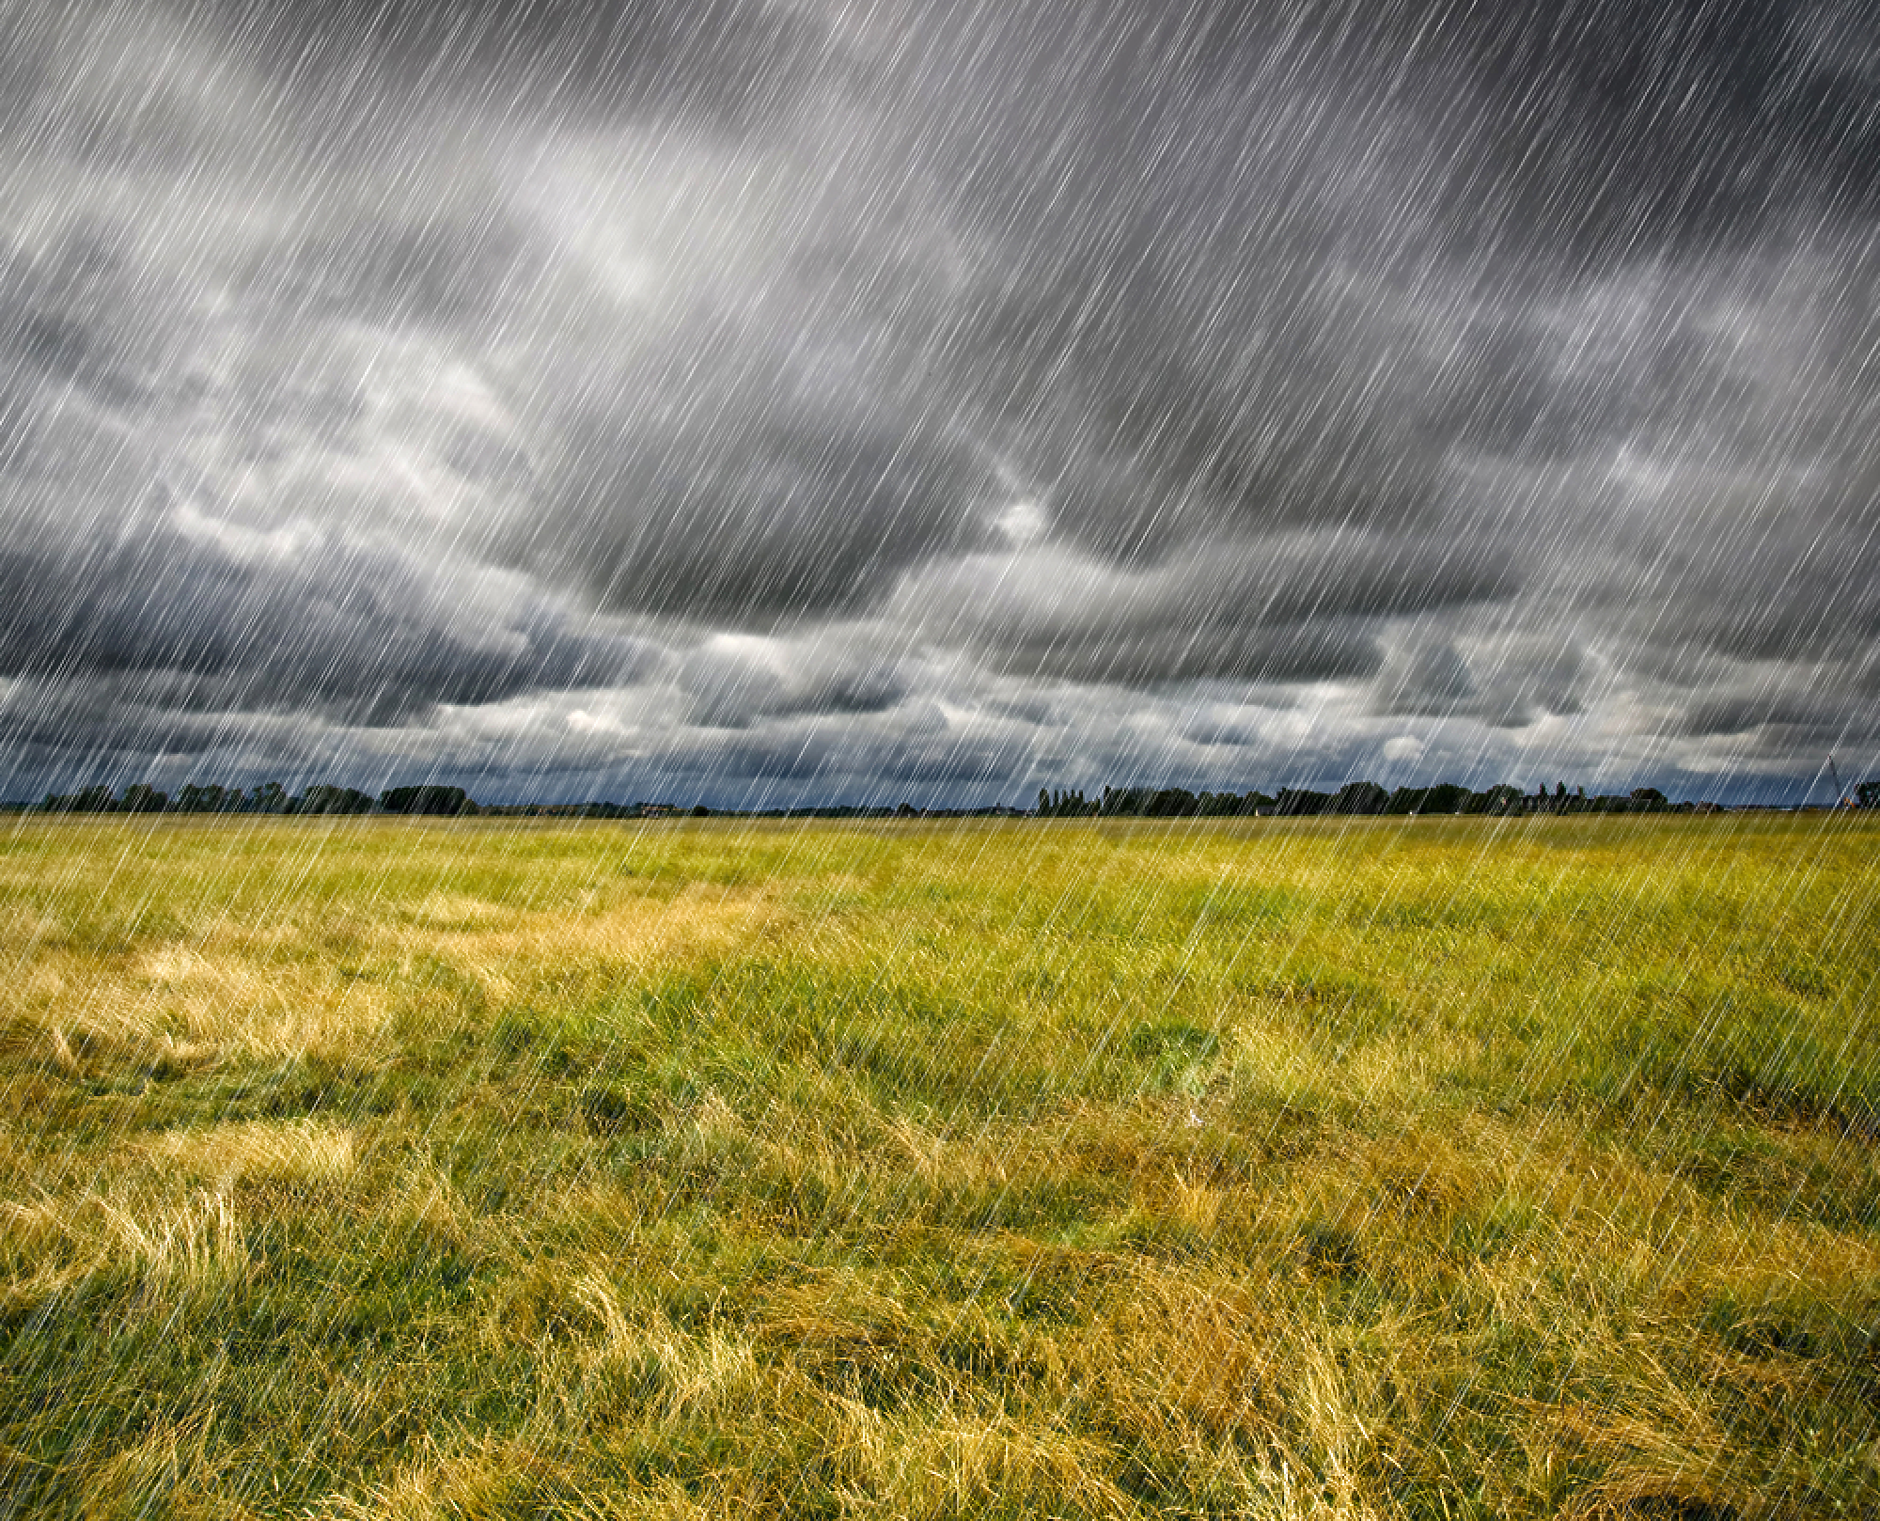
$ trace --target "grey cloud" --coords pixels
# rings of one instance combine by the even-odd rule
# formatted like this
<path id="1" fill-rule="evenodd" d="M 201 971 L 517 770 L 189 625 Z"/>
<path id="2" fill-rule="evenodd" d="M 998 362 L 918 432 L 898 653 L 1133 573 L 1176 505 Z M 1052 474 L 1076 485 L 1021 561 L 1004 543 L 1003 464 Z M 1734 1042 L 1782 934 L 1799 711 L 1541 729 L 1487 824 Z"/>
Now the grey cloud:
<path id="1" fill-rule="evenodd" d="M 606 608 L 763 627 L 781 618 L 859 612 L 881 596 L 899 571 L 936 554 L 970 548 L 987 537 L 983 521 L 996 482 L 974 443 L 925 418 L 872 404 L 865 394 L 817 395 L 799 386 L 787 367 L 760 353 L 754 366 L 701 377 L 677 397 L 662 397 L 658 377 L 635 377 L 636 388 L 607 407 L 573 419 L 548 470 L 546 513 L 517 523 L 503 549 L 541 575 L 583 584 Z"/>
<path id="2" fill-rule="evenodd" d="M 1409 103 L 1436 120 L 1446 172 L 1431 179 L 1436 213 L 1478 246 L 1517 240 L 1528 253 L 1574 263 L 1632 257 L 1640 247 L 1703 249 L 1762 237 L 1796 204 L 1825 206 L 1843 214 L 1873 212 L 1880 181 L 1874 75 L 1849 64 L 1837 41 L 1871 34 L 1871 14 L 1862 3 L 1798 3 L 1794 0 L 1677 0 L 1646 6 L 1603 0 L 1560 6 L 1478 6 L 1465 0 L 1412 0 L 1379 8 L 1301 4 L 1235 26 L 1243 60 L 1285 45 L 1301 67 L 1323 69 L 1363 98 Z M 1225 32 L 1236 6 L 1198 6 L 1168 28 Z"/>
<path id="3" fill-rule="evenodd" d="M 1213 140 L 1192 112 L 1231 112 L 1290 83 L 1338 91 L 1353 104 L 1340 119 L 1414 111 L 1430 138 L 1422 180 L 1430 215 L 1479 247 L 1508 241 L 1611 256 L 1644 240 L 1694 244 L 1753 235 L 1802 198 L 1852 211 L 1875 207 L 1873 80 L 1834 39 L 1859 28 L 1859 5 L 1804 6 L 1785 0 L 1682 0 L 1646 7 L 1605 0 L 1557 8 L 1425 0 L 1379 7 L 1320 0 L 1256 7 L 1219 0 L 1168 7 L 1110 3 L 891 5 L 860 12 L 743 0 L 676 6 L 637 3 L 509 4 L 493 0 L 365 0 L 337 5 L 215 3 L 223 29 L 290 78 L 352 82 L 348 105 L 396 94 L 488 100 L 493 110 L 537 109 L 617 120 L 667 115 L 737 130 L 774 120 L 827 81 L 894 98 L 956 182 L 1016 218 L 1050 202 L 1048 180 L 1079 159 L 1127 168 L 1158 140 L 1190 153 Z M 1033 168 L 1012 164 L 1028 142 Z"/>
<path id="4" fill-rule="evenodd" d="M 663 429 L 634 396 L 591 430 L 646 444 L 574 443 L 575 459 L 524 563 L 566 575 L 574 542 L 597 550 L 585 576 L 613 606 L 719 621 L 866 607 L 886 577 L 960 543 L 854 492 L 845 469 L 802 472 L 799 459 L 818 435 L 840 454 L 857 408 L 888 438 L 940 415 L 956 418 L 1050 493 L 1060 534 L 1105 555 L 1151 564 L 1199 540 L 1330 522 L 1394 536 L 1412 527 L 1441 533 L 1457 456 L 1516 453 L 1557 459 L 1741 404 L 1744 385 L 1698 336 L 1680 328 L 1653 348 L 1649 367 L 1563 369 L 1533 303 L 1573 284 L 1557 271 L 1538 290 L 1516 267 L 1472 301 L 1473 267 L 1444 271 L 1387 201 L 1342 199 L 1334 184 L 1335 153 L 1270 177 L 1256 171 L 1298 152 L 1275 133 L 1299 91 L 1253 103 L 1216 72 L 1205 100 L 1156 99 L 1147 124 L 1125 127 L 1139 101 L 1129 88 L 1087 90 L 1070 118 L 1081 128 L 1033 146 L 996 129 L 987 136 L 988 169 L 944 161 L 948 132 L 934 133 L 919 162 L 958 193 L 941 192 L 925 211 L 937 240 L 967 211 L 987 214 L 992 235 L 952 285 L 906 259 L 903 224 L 855 223 L 847 252 L 790 265 L 810 339 L 777 366 L 756 334 L 706 342 L 686 379 L 687 403 L 711 418 L 702 436 Z M 875 394 L 798 412 L 794 390 L 815 382 L 805 355 L 856 340 L 884 324 L 900 367 Z M 1126 45 L 1093 51 L 1088 77 L 1073 62 L 1041 97 L 1061 104 L 1126 61 L 1194 39 L 1111 16 Z M 1035 43 L 967 84 L 1027 82 Z M 827 511 L 768 494 L 782 464 Z M 1362 145 L 1383 144 L 1404 97 L 1357 131 Z M 932 472 L 936 496 L 973 494 L 958 470 Z M 1608 16 L 1588 34 L 1634 46 L 1638 39 Z M 882 554 L 857 555 L 869 516 L 878 514 Z M 1227 37 L 1258 63 L 1259 37 Z M 1452 35 L 1435 52 L 1474 56 Z M 1391 171 L 1415 178 L 1414 151 Z M 1157 120 L 1188 135 L 1158 140 Z"/>
<path id="5" fill-rule="evenodd" d="M 1203 747 L 1241 748 L 1258 743 L 1261 737 L 1258 727 L 1247 722 L 1225 722 L 1212 718 L 1198 718 L 1180 729 L 1180 738 L 1190 744 Z"/>
<path id="6" fill-rule="evenodd" d="M 1574 716 L 1585 711 L 1590 691 L 1600 675 L 1585 651 L 1573 644 L 1555 639 L 1525 646 L 1516 641 L 1482 676 L 1487 699 L 1482 708 L 1483 717 L 1501 726 L 1519 727 L 1542 714 Z"/>
<path id="7" fill-rule="evenodd" d="M 313 709 L 367 723 L 389 723 L 424 713 L 437 703 L 481 704 L 540 687 L 567 687 L 631 679 L 651 668 L 649 650 L 623 639 L 585 634 L 546 609 L 518 608 L 467 623 L 452 616 L 433 569 L 335 545 L 312 545 L 283 560 L 246 561 L 157 521 L 124 542 L 84 547 L 68 556 L 0 549 L 0 674 L 49 680 L 144 673 L 154 694 L 177 708 L 255 710 Z"/>
<path id="8" fill-rule="evenodd" d="M 1391 268 L 1402 220 L 1340 190 L 1341 116 L 1325 94 L 1299 106 L 1299 87 L 1150 102 L 1176 148 L 1159 154 L 1127 91 L 1102 92 L 1073 68 L 1037 83 L 996 60 L 945 100 L 950 123 L 975 123 L 997 170 L 946 158 L 958 125 L 906 139 L 888 109 L 878 149 L 808 134 L 799 151 L 832 155 L 843 178 L 781 166 L 815 204 L 817 221 L 779 228 L 775 262 L 761 273 L 774 310 L 746 318 L 747 290 L 697 291 L 707 310 L 652 311 L 653 336 L 635 335 L 604 405 L 560 422 L 562 470 L 528 523 L 522 562 L 553 574 L 581 573 L 609 605 L 719 620 L 856 609 L 906 565 L 963 547 L 961 526 L 989 502 L 989 456 L 1054 501 L 1060 533 L 1107 557 L 1150 563 L 1201 539 L 1331 522 L 1393 533 L 1435 521 L 1457 412 L 1474 393 L 1507 389 L 1453 365 L 1443 280 L 1423 291 L 1421 267 Z M 1057 107 L 1075 129 L 1025 134 L 1022 120 Z M 883 450 L 893 450 L 907 485 L 875 491 Z M 943 65 L 923 66 L 915 98 L 951 79 Z M 1360 147 L 1388 147 L 1388 121 L 1359 128 Z M 857 557 L 862 539 L 880 541 L 882 554 Z"/>
<path id="9" fill-rule="evenodd" d="M 903 615 L 921 620 L 940 638 L 961 639 L 1001 670 L 1131 685 L 1225 677 L 1253 683 L 1363 678 L 1376 672 L 1382 659 L 1374 636 L 1383 619 L 1506 599 L 1519 589 L 1518 572 L 1500 543 L 1385 538 L 1365 533 L 1321 533 L 1210 543 L 1151 568 L 1115 567 L 1060 552 L 975 557 L 932 569 L 903 583 L 894 605 Z"/>
<path id="10" fill-rule="evenodd" d="M 168 8 L 79 3 L 44 4 L 36 0 L 0 0 L 0 141 L 31 147 L 35 155 L 109 174 L 140 173 L 184 163 L 234 165 L 257 145 L 227 131 L 227 116 L 240 102 L 242 66 L 229 60 L 216 37 L 204 35 Z"/>
<path id="11" fill-rule="evenodd" d="M 155 673 L 61 673 L 44 679 L 28 677 L 15 684 L 0 701 L 0 754 L 10 754 L 18 764 L 55 771 L 77 762 L 90 769 L 100 757 L 124 756 L 147 764 L 155 756 L 201 756 L 248 747 L 279 755 L 300 749 L 320 726 L 319 718 L 302 712 L 202 711 L 193 706 L 196 683 Z"/>
<path id="12" fill-rule="evenodd" d="M 1815 480 L 1720 482 L 1697 470 L 1687 478 L 1672 477 L 1645 519 L 1637 544 L 1585 584 L 1581 599 L 1622 642 L 1628 662 L 1647 669 L 1679 664 L 1701 671 L 1714 661 L 1789 661 L 1802 668 L 1849 659 L 1880 644 L 1880 530 L 1868 506 L 1837 482 L 1827 491 Z"/>
<path id="13" fill-rule="evenodd" d="M 996 668 L 1009 672 L 1129 686 L 1220 678 L 1252 682 L 1303 682 L 1368 677 L 1378 669 L 1381 657 L 1374 640 L 1358 629 L 1322 623 L 1278 628 L 1192 630 L 1179 627 L 1115 633 L 1095 632 L 1074 641 L 1031 636 L 987 653 Z"/>
<path id="14" fill-rule="evenodd" d="M 762 770 L 813 730 L 815 765 L 902 766 L 870 729 L 918 710 L 936 675 L 906 655 L 916 647 L 1001 675 L 1012 714 L 1035 711 L 1030 683 L 1131 687 L 1368 682 L 1349 713 L 1491 730 L 1595 710 L 1623 683 L 1673 738 L 1735 734 L 1747 663 L 1809 689 L 1816 727 L 1861 711 L 1857 671 L 1880 642 L 1872 505 L 1880 485 L 1880 386 L 1874 375 L 1880 120 L 1859 7 L 1753 1 L 1479 7 L 1462 0 L 982 4 L 433 5 L 50 7 L 1 2 L 0 133 L 19 147 L 0 244 L 0 518 L 8 529 L 5 660 L 44 697 L 64 679 L 112 712 L 277 709 L 402 724 L 429 709 L 645 676 L 655 657 L 616 628 L 686 647 L 673 721 L 718 725 L 723 765 Z M 301 560 L 244 559 L 136 517 L 155 478 L 243 532 L 304 535 Z M 787 633 L 803 663 L 781 669 L 707 653 L 723 629 Z M 867 616 L 892 654 L 802 655 L 816 634 Z M 509 599 L 474 613 L 449 610 L 455 576 L 501 579 Z"/>
<path id="15" fill-rule="evenodd" d="M 1859 765 L 1845 754 L 1851 748 L 1880 749 L 1880 706 L 1869 693 L 1853 698 L 1845 691 L 1813 689 L 1799 681 L 1771 683 L 1766 679 L 1761 685 L 1696 701 L 1677 715 L 1676 732 L 1681 736 L 1722 745 L 1735 754 L 1758 757 L 1806 756 L 1811 767 L 1819 767 L 1827 753 L 1840 748 L 1845 764 Z"/>
<path id="16" fill-rule="evenodd" d="M 1683 733 L 1700 736 L 1744 734 L 1768 725 L 1801 726 L 1815 729 L 1832 728 L 1842 719 L 1842 705 L 1799 692 L 1766 692 L 1760 694 L 1711 699 L 1693 705 L 1683 713 L 1681 726 Z"/>
<path id="17" fill-rule="evenodd" d="M 1583 712 L 1585 691 L 1596 674 L 1585 652 L 1572 644 L 1517 636 L 1496 641 L 1473 662 L 1451 642 L 1438 638 L 1413 639 L 1387 662 L 1374 687 L 1377 711 L 1394 715 L 1446 719 L 1471 718 L 1496 727 L 1521 728 L 1546 715 L 1571 716 Z"/>
<path id="18" fill-rule="evenodd" d="M 1425 643 L 1407 652 L 1378 684 L 1388 695 L 1387 711 L 1400 714 L 1451 714 L 1478 694 L 1477 686 L 1461 653 L 1448 643 Z"/>
<path id="19" fill-rule="evenodd" d="M 248 287 L 275 303 L 306 315 L 396 325 L 410 323 L 461 325 L 489 317 L 502 303 L 528 291 L 542 276 L 549 253 L 521 223 L 496 208 L 485 208 L 476 217 L 457 212 L 407 220 L 385 212 L 358 219 L 344 229 L 317 233 L 262 252 L 247 273 Z"/>
<path id="20" fill-rule="evenodd" d="M 528 450 L 499 431 L 486 425 L 469 424 L 453 428 L 441 451 L 444 462 L 461 475 L 478 483 L 527 489 L 535 474 L 534 462 Z"/>
<path id="21" fill-rule="evenodd" d="M 348 0 L 312 6 L 289 0 L 209 0 L 225 25 L 289 85 L 310 81 L 315 91 L 340 87 L 352 111 L 369 111 L 392 102 L 454 103 L 611 121 L 674 118 L 728 131 L 748 131 L 787 113 L 808 85 L 830 67 L 828 31 L 807 8 L 767 0 L 702 0 L 682 6 L 633 0 L 572 4 L 538 0 Z"/>
<path id="22" fill-rule="evenodd" d="M 801 718 L 750 733 L 713 730 L 700 737 L 676 737 L 662 750 L 657 763 L 665 770 L 735 782 L 812 783 L 851 793 L 887 783 L 934 788 L 1008 783 L 1025 774 L 1032 762 L 1032 748 L 1026 735 L 957 731 L 932 707 L 861 727 Z"/>
<path id="23" fill-rule="evenodd" d="M 1687 606 L 1681 623 L 1709 634 L 1713 647 L 1738 656 L 1769 658 L 1827 657 L 1880 640 L 1880 545 L 1872 523 L 1862 531 L 1825 532 L 1804 543 L 1791 537 L 1758 577 L 1725 572 L 1702 578 L 1698 584 L 1715 597 L 1700 610 Z"/>
<path id="24" fill-rule="evenodd" d="M 0 382 L 29 405 L 34 388 L 75 386 L 109 409 L 131 409 L 151 400 L 153 377 L 174 357 L 176 341 L 170 307 L 176 298 L 173 283 L 139 265 L 126 246 L 134 239 L 128 228 L 86 218 L 69 227 L 42 252 L 0 235 Z"/>
<path id="25" fill-rule="evenodd" d="M 775 648 L 762 657 L 747 651 L 705 648 L 691 652 L 680 661 L 674 676 L 678 687 L 688 697 L 688 722 L 706 727 L 741 729 L 759 720 L 808 715 L 876 713 L 895 706 L 913 688 L 911 674 L 889 654 L 841 648 L 839 644 L 824 643 L 819 646 Z"/>
<path id="26" fill-rule="evenodd" d="M 888 781 L 927 787 L 974 787 L 1010 782 L 1025 774 L 1031 759 L 1030 746 L 1016 739 L 938 735 L 917 741 L 904 741 L 885 751 L 874 768 L 877 774 Z"/>
<path id="27" fill-rule="evenodd" d="M 1055 714 L 1054 706 L 1049 697 L 1041 693 L 1020 697 L 994 697 L 981 702 L 981 709 L 994 718 L 1010 720 L 1027 725 L 1040 726 L 1052 723 Z"/>

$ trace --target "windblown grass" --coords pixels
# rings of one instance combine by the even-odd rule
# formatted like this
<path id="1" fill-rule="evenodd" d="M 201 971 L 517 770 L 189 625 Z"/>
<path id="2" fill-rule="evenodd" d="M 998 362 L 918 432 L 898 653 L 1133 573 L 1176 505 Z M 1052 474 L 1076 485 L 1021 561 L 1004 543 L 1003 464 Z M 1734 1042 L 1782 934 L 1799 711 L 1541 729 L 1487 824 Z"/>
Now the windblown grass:
<path id="1" fill-rule="evenodd" d="M 1861 819 L 1700 819 L 907 826 L 33 819 L 0 840 L 0 1517 L 1437 1516 L 1819 1517 L 1880 1514 L 1880 940 L 1871 866 L 1880 828 Z"/>

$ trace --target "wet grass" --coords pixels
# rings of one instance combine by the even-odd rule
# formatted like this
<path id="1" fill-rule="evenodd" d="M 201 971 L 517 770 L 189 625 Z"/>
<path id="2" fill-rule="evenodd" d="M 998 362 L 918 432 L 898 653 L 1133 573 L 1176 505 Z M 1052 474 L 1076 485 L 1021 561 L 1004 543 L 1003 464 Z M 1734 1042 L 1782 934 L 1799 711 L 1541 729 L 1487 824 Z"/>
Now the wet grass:
<path id="1" fill-rule="evenodd" d="M 1874 1040 L 1879 826 L 1855 819 L 1705 819 L 908 826 L 30 819 L 0 836 L 0 1517 L 1251 1516 L 1840 1516 L 1880 1514 L 1880 1047 Z"/>

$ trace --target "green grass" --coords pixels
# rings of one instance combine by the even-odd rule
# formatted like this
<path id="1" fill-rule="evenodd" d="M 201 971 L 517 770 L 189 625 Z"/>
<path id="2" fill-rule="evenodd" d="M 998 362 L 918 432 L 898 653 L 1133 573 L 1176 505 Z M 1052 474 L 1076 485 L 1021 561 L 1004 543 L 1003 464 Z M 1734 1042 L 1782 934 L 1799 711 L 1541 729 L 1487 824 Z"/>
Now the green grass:
<path id="1" fill-rule="evenodd" d="M 902 825 L 574 824 L 352 820 L 25 820 L 0 837 L 0 1517 L 1249 1516 L 1851 1516 L 1880 1514 L 1880 906 L 1871 883 L 1880 826 L 1857 818 Z"/>

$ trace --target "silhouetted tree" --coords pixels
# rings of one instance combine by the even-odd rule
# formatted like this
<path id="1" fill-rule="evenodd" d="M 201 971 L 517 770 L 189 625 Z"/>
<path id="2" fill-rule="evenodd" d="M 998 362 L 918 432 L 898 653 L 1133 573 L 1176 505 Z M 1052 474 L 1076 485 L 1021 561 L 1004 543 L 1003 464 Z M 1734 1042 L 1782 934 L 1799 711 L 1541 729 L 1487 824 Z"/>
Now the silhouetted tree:
<path id="1" fill-rule="evenodd" d="M 424 785 L 392 788 L 381 794 L 379 802 L 385 812 L 416 815 L 453 816 L 475 812 L 475 805 L 460 787 Z"/>
<path id="2" fill-rule="evenodd" d="M 102 784 L 95 784 L 72 794 L 58 795 L 48 793 L 42 805 L 43 811 L 60 813 L 69 812 L 106 812 L 115 811 L 116 805 L 110 788 Z"/>
<path id="3" fill-rule="evenodd" d="M 1352 815 L 1382 814 L 1391 802 L 1390 794 L 1374 782 L 1362 781 L 1345 784 L 1332 799 L 1325 811 L 1330 813 Z"/>
<path id="4" fill-rule="evenodd" d="M 1463 786 L 1451 782 L 1420 788 L 1401 788 L 1391 795 L 1387 811 L 1394 814 L 1455 813 L 1470 811 L 1476 796 Z"/>
<path id="5" fill-rule="evenodd" d="M 318 784 L 307 788 L 295 804 L 292 811 L 316 815 L 335 814 L 361 814 L 371 812 L 375 802 L 369 794 L 355 789 L 326 784 Z"/>

